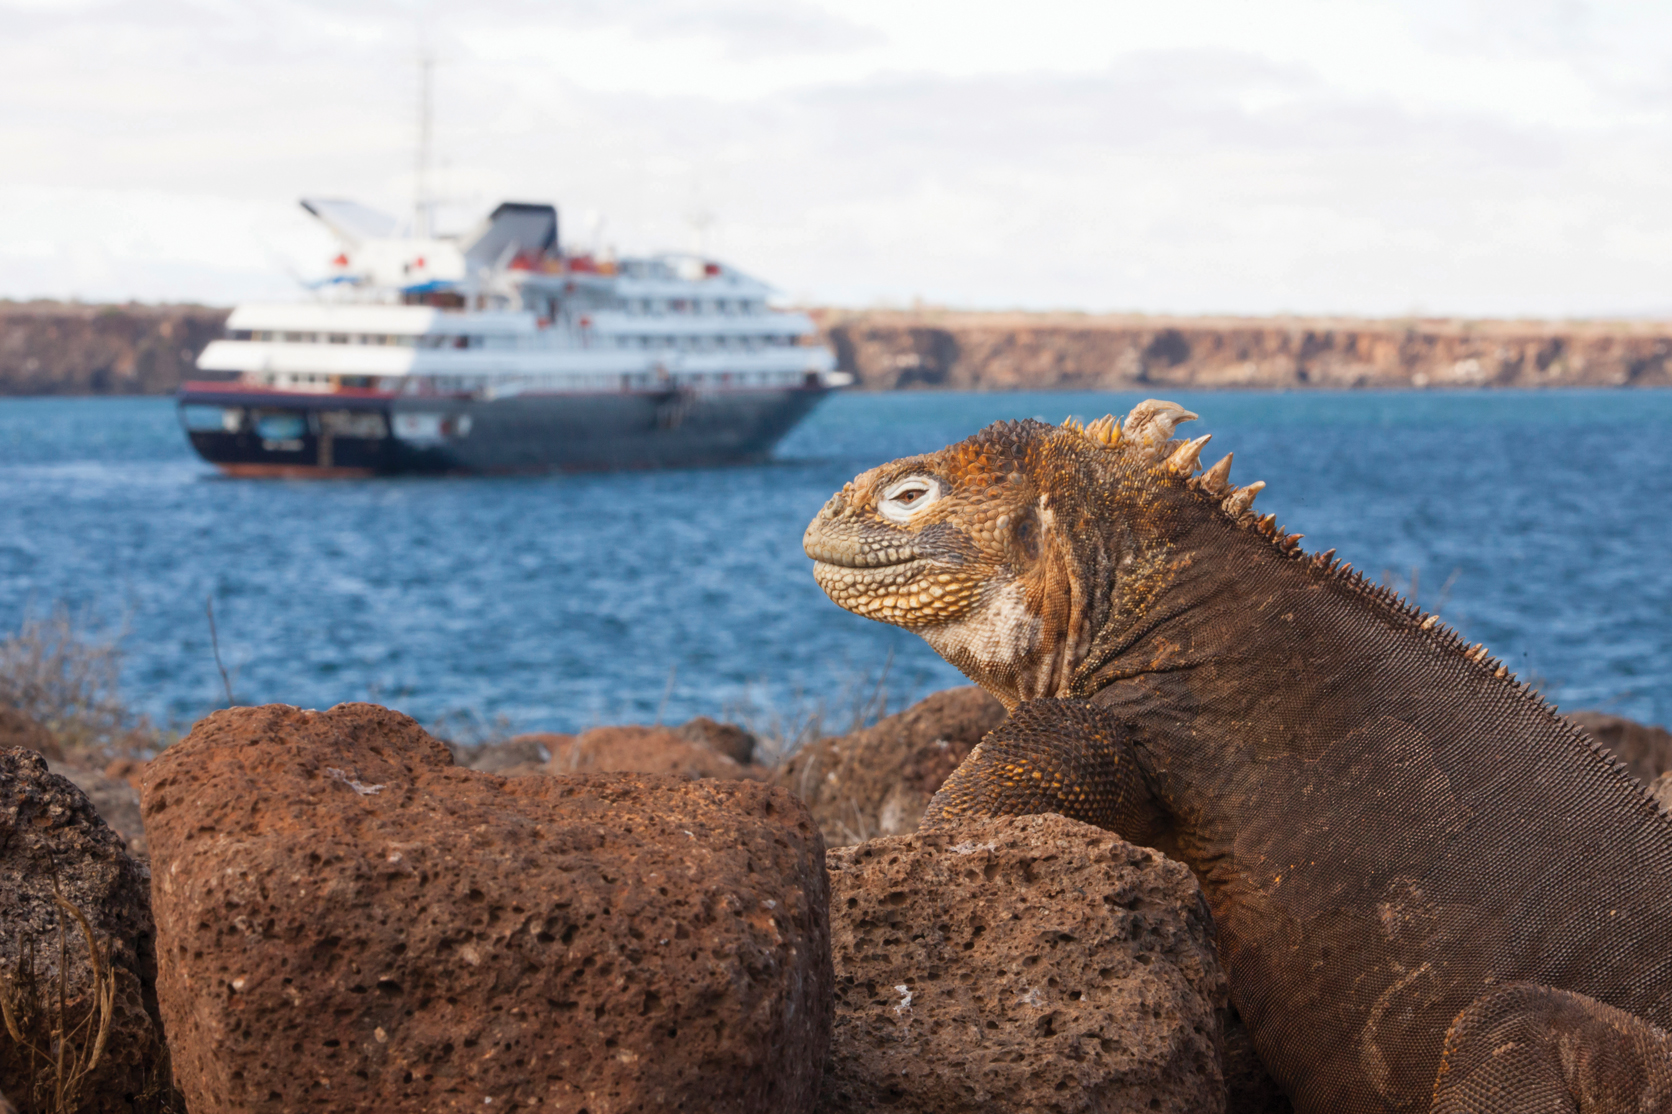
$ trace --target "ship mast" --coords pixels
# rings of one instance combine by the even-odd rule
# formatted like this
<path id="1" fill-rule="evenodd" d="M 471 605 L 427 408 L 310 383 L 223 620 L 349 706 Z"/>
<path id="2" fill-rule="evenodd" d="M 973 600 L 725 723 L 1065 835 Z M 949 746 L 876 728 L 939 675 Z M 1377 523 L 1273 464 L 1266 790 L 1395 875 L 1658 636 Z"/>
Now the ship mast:
<path id="1" fill-rule="evenodd" d="M 429 190 L 429 176 L 431 156 L 433 107 L 432 102 L 432 76 L 435 60 L 433 55 L 423 52 L 419 58 L 418 135 L 416 159 L 416 179 L 413 231 L 414 239 L 429 239 L 431 235 L 431 213 L 432 203 Z"/>

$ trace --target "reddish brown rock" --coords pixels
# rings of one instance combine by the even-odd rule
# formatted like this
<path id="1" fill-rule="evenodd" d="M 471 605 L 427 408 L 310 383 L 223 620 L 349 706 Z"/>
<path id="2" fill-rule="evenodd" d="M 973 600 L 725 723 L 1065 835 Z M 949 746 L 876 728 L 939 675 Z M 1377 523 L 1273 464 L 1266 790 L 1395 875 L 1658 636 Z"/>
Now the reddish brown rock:
<path id="1" fill-rule="evenodd" d="M 50 772 L 47 761 L 33 749 L 0 749 L 0 926 L 0 970 L 19 987 L 30 984 L 18 1011 L 26 1039 L 43 1050 L 51 1049 L 50 1031 L 57 1021 L 61 915 L 69 961 L 62 967 L 68 994 L 66 1017 L 74 1025 L 92 1008 L 93 969 L 84 939 L 72 917 L 55 904 L 54 888 L 87 918 L 95 940 L 108 957 L 114 987 L 111 1029 L 102 1058 L 87 1077 L 78 1110 L 127 1114 L 155 1107 L 167 1093 L 167 1056 L 155 994 L 154 930 L 148 901 L 148 875 L 75 784 Z M 51 1072 L 38 1063 L 32 1071 L 27 1052 L 6 1036 L 0 1034 L 0 1090 L 30 1109 L 51 1109 Z"/>
<path id="2" fill-rule="evenodd" d="M 1656 799 L 1659 804 L 1669 812 L 1672 812 L 1672 772 L 1662 775 L 1649 786 L 1650 795 Z"/>
<path id="3" fill-rule="evenodd" d="M 828 854 L 837 1006 L 831 1058 L 820 1097 L 820 1114 L 884 1109 L 900 1114 L 1116 1111 L 1217 1112 L 1225 1109 L 1219 1013 L 1227 998 L 1215 954 L 1211 919 L 1189 868 L 1100 830 L 1054 814 L 975 821 L 948 831 L 880 839 Z"/>
<path id="4" fill-rule="evenodd" d="M 159 995 L 190 1111 L 403 1111 L 535 1109 L 595 1113 L 653 1109 L 779 1111 L 809 1110 L 828 1041 L 831 996 L 823 844 L 806 810 L 785 791 L 746 781 L 694 781 L 639 775 L 504 778 L 463 769 L 410 718 L 362 703 L 314 713 L 281 706 L 217 711 L 147 767 L 144 794 L 159 932 Z"/>
<path id="5" fill-rule="evenodd" d="M 849 845 L 878 836 L 906 834 L 915 831 L 930 798 L 979 740 L 1005 718 L 1002 704 L 973 685 L 935 693 L 912 707 L 849 735 L 822 739 L 802 747 L 773 777 L 806 801 L 831 846 Z"/>
<path id="6" fill-rule="evenodd" d="M 1672 770 L 1672 733 L 1661 727 L 1644 724 L 1612 714 L 1593 710 L 1583 710 L 1566 714 L 1568 719 L 1583 729 L 1628 767 L 1634 775 L 1646 784 L 1653 782 L 1660 776 Z"/>
<path id="7" fill-rule="evenodd" d="M 564 742 L 565 736 L 554 736 L 547 771 L 556 774 L 614 771 L 665 774 L 689 779 L 704 778 L 741 779 L 761 776 L 761 770 L 741 764 L 668 728 L 628 725 L 593 728 Z"/>
<path id="8" fill-rule="evenodd" d="M 140 810 L 140 795 L 136 786 L 124 778 L 113 777 L 107 772 L 69 763 L 52 761 L 48 764 L 52 772 L 68 779 L 82 791 L 107 825 L 123 839 L 130 853 L 140 859 L 148 858 L 149 853 Z M 121 768 L 115 763 L 111 763 L 112 768 Z"/>
<path id="9" fill-rule="evenodd" d="M 761 778 L 765 771 L 736 759 L 732 752 L 752 751 L 753 737 L 733 726 L 703 718 L 674 729 L 633 725 L 596 727 L 578 736 L 559 733 L 527 733 L 501 743 L 472 748 L 451 747 L 456 761 L 472 769 L 508 776 L 602 772 L 629 772 L 665 774 L 691 779 L 703 777 L 733 778 Z"/>
<path id="10" fill-rule="evenodd" d="M 144 768 L 146 764 L 145 760 L 127 757 L 113 759 L 103 770 L 104 777 L 128 783 L 138 793 L 142 782 Z"/>
<path id="11" fill-rule="evenodd" d="M 471 747 L 447 744 L 457 764 L 482 772 L 499 774 L 503 776 L 524 776 L 545 772 L 544 768 L 557 746 L 571 741 L 573 736 L 545 734 L 525 734 L 500 742 Z"/>
<path id="12" fill-rule="evenodd" d="M 741 765 L 749 765 L 754 761 L 757 740 L 753 734 L 736 724 L 719 722 L 705 716 L 699 716 L 676 728 L 676 732 L 685 738 L 726 756 Z"/>

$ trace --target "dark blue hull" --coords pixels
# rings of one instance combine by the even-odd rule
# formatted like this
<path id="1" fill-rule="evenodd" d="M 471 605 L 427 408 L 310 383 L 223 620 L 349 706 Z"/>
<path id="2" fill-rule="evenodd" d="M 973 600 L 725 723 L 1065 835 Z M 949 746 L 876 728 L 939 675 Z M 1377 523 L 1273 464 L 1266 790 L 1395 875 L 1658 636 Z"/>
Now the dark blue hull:
<path id="1" fill-rule="evenodd" d="M 510 473 L 713 466 L 766 460 L 776 444 L 830 391 L 814 381 L 800 388 L 693 392 L 680 391 L 520 395 L 502 398 L 352 394 L 312 394 L 249 389 L 236 384 L 193 383 L 178 394 L 180 414 L 190 442 L 203 458 L 233 475 L 327 476 L 414 473 Z"/>

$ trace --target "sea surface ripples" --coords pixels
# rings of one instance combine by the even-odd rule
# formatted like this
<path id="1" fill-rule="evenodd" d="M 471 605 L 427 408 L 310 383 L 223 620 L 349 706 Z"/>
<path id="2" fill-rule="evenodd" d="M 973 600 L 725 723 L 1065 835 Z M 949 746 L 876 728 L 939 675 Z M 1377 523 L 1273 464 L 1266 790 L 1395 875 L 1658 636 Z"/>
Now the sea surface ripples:
<path id="1" fill-rule="evenodd" d="M 799 545 L 802 529 L 832 491 L 862 469 L 903 454 L 932 451 L 998 418 L 1093 416 L 1126 410 L 1139 394 L 852 394 L 832 399 L 785 441 L 773 464 L 753 468 L 522 478 L 269 482 L 222 480 L 187 448 L 168 399 L 0 399 L 0 631 L 63 602 L 93 623 L 125 630 L 124 695 L 156 720 L 181 726 L 224 701 L 204 610 L 210 597 L 237 699 L 321 707 L 372 698 L 429 720 L 462 710 L 535 730 L 739 712 L 790 717 L 823 706 L 833 727 L 885 668 L 895 701 L 961 680 L 915 636 L 841 612 L 818 591 Z M 1567 707 L 1598 706 L 1657 723 L 1672 720 L 1672 393 L 1643 392 L 1178 394 L 1216 437 L 1207 456 L 1236 451 L 1235 480 L 1269 482 L 1258 504 L 1307 540 L 1408 591 L 1414 571 L 1419 599 Z"/>

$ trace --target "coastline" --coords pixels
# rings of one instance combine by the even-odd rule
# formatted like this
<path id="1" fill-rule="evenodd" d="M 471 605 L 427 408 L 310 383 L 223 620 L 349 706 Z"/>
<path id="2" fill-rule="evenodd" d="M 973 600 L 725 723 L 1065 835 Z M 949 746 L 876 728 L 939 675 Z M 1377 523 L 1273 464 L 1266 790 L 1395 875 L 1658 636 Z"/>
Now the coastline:
<path id="1" fill-rule="evenodd" d="M 1672 321 L 1535 321 L 1406 318 L 1162 316 L 1084 313 L 814 308 L 808 310 L 839 363 L 862 390 L 1051 390 L 1212 389 L 1295 390 L 1634 387 L 1672 386 Z M 222 331 L 229 309 L 196 305 L 116 305 L 0 301 L 0 396 L 165 395 L 193 376 L 197 354 Z"/>
<path id="2" fill-rule="evenodd" d="M 811 313 L 837 353 L 838 365 L 869 389 L 1042 390 L 1218 389 L 1299 390 L 1672 386 L 1672 321 L 1573 321 L 1569 322 L 1441 319 L 1369 319 L 1295 316 L 1252 318 L 939 311 L 816 310 Z"/>

